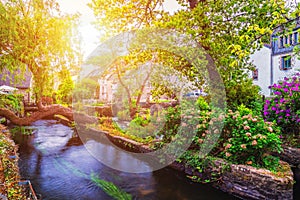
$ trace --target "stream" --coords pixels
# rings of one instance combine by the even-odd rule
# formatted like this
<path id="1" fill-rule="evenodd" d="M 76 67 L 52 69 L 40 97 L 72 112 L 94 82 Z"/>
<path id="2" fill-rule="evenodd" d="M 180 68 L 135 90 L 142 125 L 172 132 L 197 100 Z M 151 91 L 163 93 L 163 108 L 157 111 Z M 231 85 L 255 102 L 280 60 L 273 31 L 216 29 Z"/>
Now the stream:
<path id="1" fill-rule="evenodd" d="M 113 183 L 122 190 L 132 195 L 133 199 L 152 200 L 205 200 L 218 199 L 227 200 L 236 198 L 214 188 L 208 184 L 200 184 L 192 182 L 182 173 L 169 168 L 165 168 L 149 173 L 140 173 L 138 174 L 121 172 L 110 168 L 101 163 L 90 154 L 82 143 L 79 137 L 75 137 L 72 129 L 61 124 L 57 124 L 55 120 L 41 120 L 34 123 L 32 127 L 36 129 L 35 133 L 31 135 L 24 135 L 20 133 L 16 133 L 13 138 L 19 146 L 19 166 L 22 179 L 30 180 L 36 192 L 41 195 L 43 200 L 108 200 L 113 198 L 107 194 L 91 180 L 91 176 L 96 176 L 102 179 Z M 131 167 L 149 167 L 146 162 L 140 161 L 127 163 L 129 158 L 123 157 L 127 155 L 117 155 L 114 149 L 104 144 L 96 144 L 102 146 L 102 153 L 116 160 L 116 164 L 121 165 L 131 165 Z M 97 141 L 89 141 L 93 143 Z"/>

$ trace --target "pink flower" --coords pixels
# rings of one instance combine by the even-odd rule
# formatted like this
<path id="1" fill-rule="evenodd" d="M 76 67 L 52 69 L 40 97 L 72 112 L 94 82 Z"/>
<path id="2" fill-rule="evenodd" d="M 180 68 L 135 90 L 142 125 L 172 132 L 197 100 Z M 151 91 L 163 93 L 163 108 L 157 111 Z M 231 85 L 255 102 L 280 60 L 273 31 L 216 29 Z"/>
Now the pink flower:
<path id="1" fill-rule="evenodd" d="M 267 128 L 269 132 L 273 132 L 273 128 L 271 127 L 269 127 Z"/>
<path id="2" fill-rule="evenodd" d="M 255 140 L 253 140 L 252 143 L 253 146 L 256 146 L 257 145 L 257 141 Z"/>
<path id="3" fill-rule="evenodd" d="M 244 126 L 244 130 L 249 130 L 251 128 L 248 126 Z"/>
<path id="4" fill-rule="evenodd" d="M 252 121 L 253 122 L 257 122 L 258 121 L 257 118 L 253 118 Z"/>
<path id="5" fill-rule="evenodd" d="M 241 148 L 246 149 L 246 145 L 244 143 L 243 145 L 242 143 Z"/>
<path id="6" fill-rule="evenodd" d="M 251 137 L 251 133 L 249 131 L 248 133 L 247 131 L 246 136 Z"/>
<path id="7" fill-rule="evenodd" d="M 225 155 L 226 157 L 230 157 L 232 155 L 228 152 L 226 152 Z"/>
<path id="8" fill-rule="evenodd" d="M 225 115 L 220 115 L 218 118 L 219 121 L 223 121 L 225 117 L 223 116 Z"/>
<path id="9" fill-rule="evenodd" d="M 232 145 L 231 144 L 227 144 L 225 147 L 225 150 L 229 149 Z"/>

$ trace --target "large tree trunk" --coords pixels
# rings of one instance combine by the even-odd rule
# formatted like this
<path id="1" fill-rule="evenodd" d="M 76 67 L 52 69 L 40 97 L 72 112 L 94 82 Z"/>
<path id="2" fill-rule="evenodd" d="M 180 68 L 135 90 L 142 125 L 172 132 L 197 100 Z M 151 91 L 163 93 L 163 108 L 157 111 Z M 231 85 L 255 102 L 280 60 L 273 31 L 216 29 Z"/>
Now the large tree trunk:
<path id="1" fill-rule="evenodd" d="M 50 117 L 56 115 L 61 115 L 67 118 L 72 121 L 74 120 L 72 110 L 69 108 L 64 107 L 60 105 L 52 105 L 50 106 L 44 106 L 43 109 L 39 109 L 38 111 L 32 113 L 30 116 L 21 118 L 16 115 L 11 111 L 5 108 L 0 108 L 0 116 L 3 116 L 14 124 L 21 126 L 25 125 L 29 125 L 34 122 L 41 119 L 46 117 Z"/>

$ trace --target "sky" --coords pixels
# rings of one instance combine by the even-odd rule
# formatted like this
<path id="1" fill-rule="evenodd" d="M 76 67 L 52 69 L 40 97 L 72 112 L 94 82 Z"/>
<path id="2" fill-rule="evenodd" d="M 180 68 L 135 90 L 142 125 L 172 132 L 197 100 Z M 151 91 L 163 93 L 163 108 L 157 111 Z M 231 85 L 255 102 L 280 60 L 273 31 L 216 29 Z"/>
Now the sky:
<path id="1" fill-rule="evenodd" d="M 79 13 L 81 14 L 80 21 L 79 30 L 81 37 L 81 42 L 82 48 L 84 55 L 84 59 L 99 45 L 100 41 L 101 32 L 95 28 L 95 26 L 91 24 L 95 19 L 93 12 L 87 5 L 87 3 L 91 2 L 91 0 L 57 0 L 57 1 L 60 5 L 60 7 L 61 11 L 67 13 L 72 14 Z M 164 4 L 164 8 L 171 13 L 175 12 L 179 7 L 179 6 L 175 0 L 166 0 Z"/>
<path id="2" fill-rule="evenodd" d="M 85 58 L 96 48 L 99 43 L 100 33 L 100 31 L 96 29 L 94 25 L 91 24 L 95 19 L 93 12 L 87 5 L 87 3 L 91 2 L 91 0 L 57 0 L 57 1 L 60 5 L 60 7 L 61 11 L 67 13 L 71 14 L 80 13 L 80 21 L 79 30 L 81 37 L 81 42 L 83 53 Z"/>
<path id="3" fill-rule="evenodd" d="M 72 14 L 77 13 L 81 13 L 79 31 L 81 35 L 81 42 L 82 48 L 84 55 L 84 60 L 100 43 L 100 38 L 101 34 L 99 30 L 97 30 L 91 23 L 96 20 L 95 19 L 93 12 L 87 5 L 87 3 L 89 3 L 93 0 L 57 0 L 57 1 L 60 5 L 61 11 L 64 12 Z M 165 0 L 164 5 L 164 9 L 170 12 L 171 13 L 173 13 L 181 7 L 177 4 L 176 0 Z M 294 0 L 286 0 L 289 1 L 294 2 Z M 297 0 L 298 3 L 300 0 Z"/>

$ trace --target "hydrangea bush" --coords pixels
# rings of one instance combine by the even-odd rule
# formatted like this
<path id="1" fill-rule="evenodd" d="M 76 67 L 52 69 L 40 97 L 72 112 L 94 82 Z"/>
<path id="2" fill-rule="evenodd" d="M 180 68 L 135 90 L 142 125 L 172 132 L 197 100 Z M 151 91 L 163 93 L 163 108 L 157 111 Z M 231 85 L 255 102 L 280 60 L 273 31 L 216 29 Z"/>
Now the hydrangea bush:
<path id="1" fill-rule="evenodd" d="M 225 128 L 223 137 L 224 139 L 223 146 L 224 150 L 222 153 L 223 157 L 228 160 L 238 164 L 246 164 L 258 167 L 262 167 L 276 171 L 275 170 L 278 165 L 279 159 L 275 157 L 273 157 L 267 154 L 274 151 L 280 152 L 281 150 L 280 130 L 275 123 L 269 122 L 265 122 L 261 116 L 257 116 L 253 115 L 252 111 L 241 105 L 237 112 L 229 110 L 226 116 Z"/>

